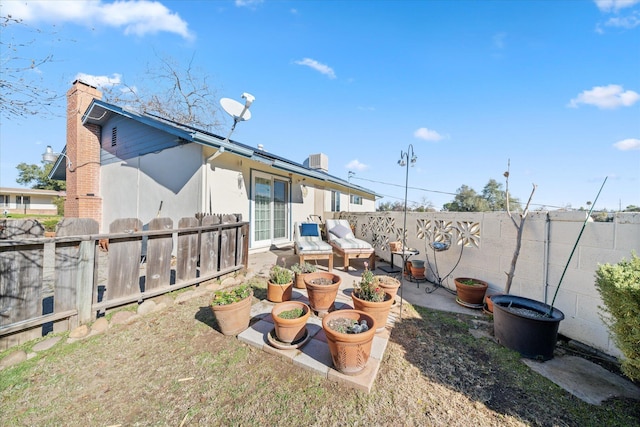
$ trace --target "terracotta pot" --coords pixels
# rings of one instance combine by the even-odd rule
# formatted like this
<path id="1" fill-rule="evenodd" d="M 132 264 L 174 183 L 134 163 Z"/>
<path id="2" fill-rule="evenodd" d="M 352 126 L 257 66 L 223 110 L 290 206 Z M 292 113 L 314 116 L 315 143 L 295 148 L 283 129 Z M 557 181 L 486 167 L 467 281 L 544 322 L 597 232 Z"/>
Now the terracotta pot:
<path id="1" fill-rule="evenodd" d="M 295 273 L 294 283 L 294 287 L 298 289 L 305 289 L 306 287 L 305 283 L 304 282 L 304 275 L 309 273 Z"/>
<path id="2" fill-rule="evenodd" d="M 457 298 L 463 303 L 482 306 L 485 293 L 488 287 L 488 284 L 482 280 L 466 278 L 455 278 L 454 280 L 457 292 Z M 461 282 L 467 281 L 472 279 L 476 284 L 468 285 Z"/>
<path id="3" fill-rule="evenodd" d="M 396 300 L 395 299 L 398 290 L 401 284 L 399 280 L 391 276 L 381 275 L 374 276 L 374 280 L 377 279 L 379 286 L 392 296 L 392 299 Z"/>
<path id="4" fill-rule="evenodd" d="M 416 267 L 410 266 L 411 276 L 414 278 L 421 279 L 425 278 L 425 272 L 426 268 L 424 267 Z"/>
<path id="5" fill-rule="evenodd" d="M 309 306 L 299 301 L 289 301 L 276 304 L 273 308 L 271 312 L 275 328 L 276 337 L 283 343 L 291 343 L 299 340 L 303 338 L 306 332 L 306 325 L 311 313 Z M 301 308 L 304 314 L 300 317 L 292 319 L 287 319 L 277 316 L 282 312 L 294 309 Z"/>
<path id="6" fill-rule="evenodd" d="M 277 302 L 290 301 L 292 296 L 293 281 L 286 284 L 278 284 L 267 281 L 267 297 L 268 301 L 279 303 Z"/>
<path id="7" fill-rule="evenodd" d="M 383 332 L 386 328 L 387 318 L 391 307 L 394 301 L 390 294 L 385 292 L 385 300 L 381 302 L 374 302 L 361 299 L 353 292 L 351 296 L 353 301 L 354 309 L 365 312 L 373 317 L 377 325 L 376 333 Z"/>
<path id="8" fill-rule="evenodd" d="M 373 317 L 364 312 L 356 310 L 338 310 L 327 314 L 323 319 L 322 324 L 326 336 L 334 367 L 340 372 L 347 375 L 355 375 L 361 372 L 365 367 L 369 359 L 374 335 L 377 326 Z M 333 330 L 328 326 L 332 319 L 341 318 L 355 319 L 358 323 L 364 319 L 370 327 L 368 331 L 356 334 L 350 334 L 338 332 Z"/>
<path id="9" fill-rule="evenodd" d="M 238 302 L 226 305 L 211 305 L 212 310 L 221 332 L 224 335 L 237 335 L 249 327 L 251 308 L 253 293 L 252 291 L 250 296 Z"/>
<path id="10" fill-rule="evenodd" d="M 496 295 L 485 295 L 484 304 L 485 302 L 484 309 L 489 313 L 493 313 L 493 302 L 492 297 L 498 296 L 498 294 L 494 294 Z"/>
<path id="11" fill-rule="evenodd" d="M 315 272 L 311 273 L 305 274 L 304 280 L 307 290 L 310 308 L 320 317 L 326 315 L 333 305 L 341 283 L 341 278 L 337 274 L 326 272 Z M 321 284 L 315 283 L 322 279 L 327 280 L 331 282 L 331 284 Z"/>

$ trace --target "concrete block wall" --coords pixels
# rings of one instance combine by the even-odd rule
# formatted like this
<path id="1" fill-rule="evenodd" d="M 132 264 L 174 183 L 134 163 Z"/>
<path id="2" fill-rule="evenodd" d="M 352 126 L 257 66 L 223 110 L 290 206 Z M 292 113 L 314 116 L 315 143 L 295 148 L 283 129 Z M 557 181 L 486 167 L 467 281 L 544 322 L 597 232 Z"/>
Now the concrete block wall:
<path id="1" fill-rule="evenodd" d="M 453 277 L 476 277 L 489 282 L 491 294 L 504 292 L 506 274 L 510 268 L 516 244 L 516 227 L 505 212 L 470 213 L 449 212 L 417 213 L 411 212 L 407 214 L 407 246 L 419 250 L 420 254 L 412 258 L 428 261 L 428 276 L 431 281 L 442 279 L 445 286 L 454 290 Z M 588 222 L 566 271 L 554 305 L 566 315 L 560 326 L 560 333 L 617 357 L 621 354 L 613 343 L 599 307 L 603 304 L 595 285 L 595 275 L 599 264 L 620 262 L 623 258 L 629 259 L 633 250 L 640 254 L 640 213 L 616 213 L 612 222 Z M 510 293 L 551 303 L 572 250 L 587 216 L 587 212 L 538 211 L 530 212 L 526 219 L 521 248 Z M 376 212 L 372 213 L 348 213 L 349 222 L 356 224 L 357 236 L 373 243 L 378 256 L 390 260 L 388 241 L 401 241 L 404 224 L 403 212 Z M 438 234 L 438 228 L 450 233 L 453 239 L 449 250 L 435 253 L 429 245 Z M 476 225 L 479 232 L 466 242 L 472 242 L 464 246 L 457 243 L 469 235 L 470 225 Z M 431 231 L 420 237 L 418 231 L 423 230 L 428 223 Z"/>

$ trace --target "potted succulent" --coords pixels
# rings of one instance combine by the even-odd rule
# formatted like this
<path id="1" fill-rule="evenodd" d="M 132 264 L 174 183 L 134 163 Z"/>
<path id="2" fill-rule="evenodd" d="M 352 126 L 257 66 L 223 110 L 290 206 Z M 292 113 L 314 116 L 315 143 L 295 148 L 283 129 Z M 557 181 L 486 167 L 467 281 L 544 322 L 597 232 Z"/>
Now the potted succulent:
<path id="1" fill-rule="evenodd" d="M 456 287 L 456 294 L 457 296 L 456 301 L 461 305 L 472 308 L 482 308 L 485 294 L 488 287 L 488 283 L 479 279 L 471 278 L 464 278 L 454 278 L 454 282 Z"/>
<path id="2" fill-rule="evenodd" d="M 338 274 L 323 271 L 310 273 L 304 275 L 304 280 L 307 290 L 310 308 L 320 317 L 323 317 L 332 308 L 340 286 L 342 281 Z"/>
<path id="3" fill-rule="evenodd" d="M 278 340 L 284 343 L 290 344 L 300 340 L 306 335 L 306 324 L 310 316 L 310 308 L 302 302 L 298 301 L 287 301 L 276 304 L 273 308 L 271 313 L 275 328 L 275 333 Z"/>
<path id="4" fill-rule="evenodd" d="M 293 272 L 290 270 L 284 267 L 284 257 L 283 259 L 283 266 L 276 264 L 270 269 L 269 278 L 267 282 L 267 299 L 272 302 L 278 302 L 289 301 L 292 295 L 293 279 Z"/>
<path id="5" fill-rule="evenodd" d="M 295 273 L 294 287 L 300 289 L 305 289 L 306 287 L 304 281 L 304 275 L 310 273 L 315 272 L 317 269 L 315 265 L 305 262 L 297 263 L 291 266 L 291 270 Z"/>
<path id="6" fill-rule="evenodd" d="M 338 310 L 323 316 L 322 326 L 326 336 L 334 367 L 340 372 L 347 375 L 356 375 L 364 369 L 370 357 L 372 343 L 376 328 L 376 323 L 373 317 L 366 313 L 358 310 Z"/>
<path id="7" fill-rule="evenodd" d="M 252 289 L 247 283 L 230 289 L 215 291 L 210 305 L 214 316 L 222 334 L 227 335 L 236 335 L 245 330 L 249 325 L 250 319 L 251 305 L 253 293 Z"/>
<path id="8" fill-rule="evenodd" d="M 370 315 L 375 319 L 377 326 L 377 333 L 385 330 L 389 311 L 394 301 L 390 294 L 385 291 L 379 284 L 374 275 L 368 268 L 367 262 L 365 265 L 365 269 L 362 274 L 360 283 L 354 281 L 354 289 L 351 296 L 353 303 L 355 309 L 365 312 Z"/>

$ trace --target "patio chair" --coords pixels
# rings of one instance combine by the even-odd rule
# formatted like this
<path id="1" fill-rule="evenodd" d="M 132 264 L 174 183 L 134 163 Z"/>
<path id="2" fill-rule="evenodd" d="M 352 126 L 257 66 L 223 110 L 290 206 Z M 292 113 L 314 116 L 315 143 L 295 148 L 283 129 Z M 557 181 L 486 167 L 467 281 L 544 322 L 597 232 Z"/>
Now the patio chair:
<path id="1" fill-rule="evenodd" d="M 333 267 L 333 250 L 332 246 L 322 240 L 319 223 L 303 223 L 294 223 L 294 252 L 299 255 L 299 262 L 301 265 L 308 260 L 317 260 L 328 259 L 328 271 L 332 271 Z"/>
<path id="2" fill-rule="evenodd" d="M 356 238 L 353 233 L 347 220 L 341 219 L 326 219 L 326 226 L 328 242 L 332 246 L 334 251 L 344 259 L 344 271 L 348 270 L 350 259 L 359 258 L 367 258 L 369 262 L 369 268 L 372 272 L 375 268 L 375 249 L 366 241 Z"/>

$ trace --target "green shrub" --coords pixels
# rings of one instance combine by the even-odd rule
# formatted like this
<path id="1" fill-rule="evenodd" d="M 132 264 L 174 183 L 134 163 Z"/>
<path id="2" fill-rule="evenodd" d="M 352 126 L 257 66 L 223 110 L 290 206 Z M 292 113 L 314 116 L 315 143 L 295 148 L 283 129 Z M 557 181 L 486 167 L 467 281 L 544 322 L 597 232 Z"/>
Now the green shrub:
<path id="1" fill-rule="evenodd" d="M 625 259 L 614 265 L 608 264 L 600 265 L 596 273 L 596 286 L 606 306 L 600 308 L 609 316 L 602 316 L 603 320 L 608 326 L 613 336 L 614 341 L 623 354 L 622 367 L 623 372 L 631 379 L 635 381 L 640 380 L 640 258 L 634 252 L 630 261 Z"/>

